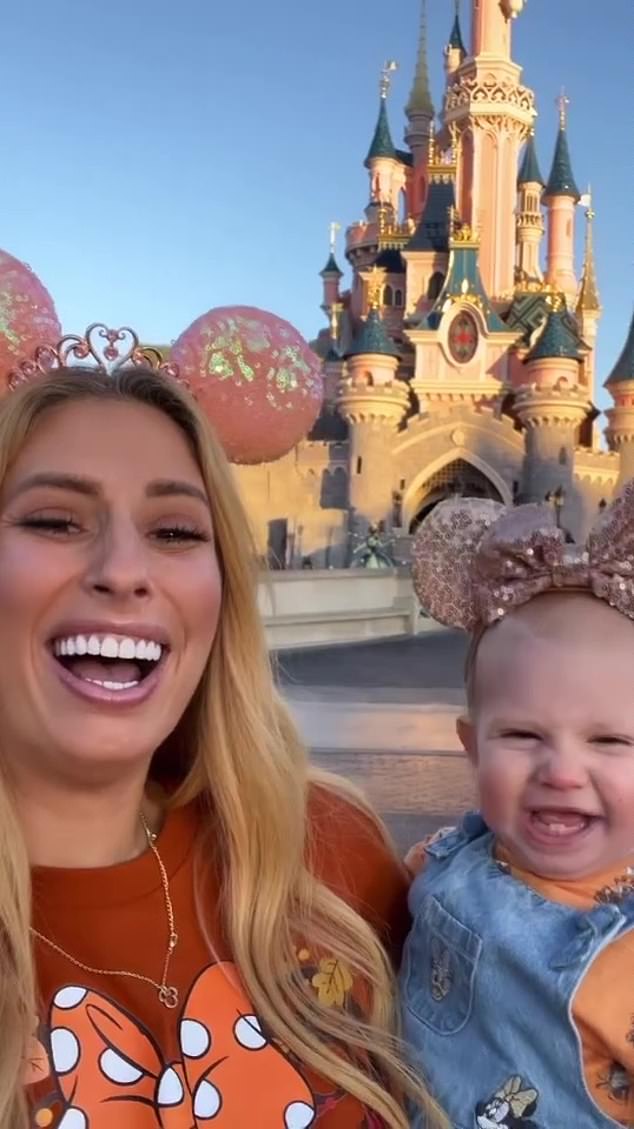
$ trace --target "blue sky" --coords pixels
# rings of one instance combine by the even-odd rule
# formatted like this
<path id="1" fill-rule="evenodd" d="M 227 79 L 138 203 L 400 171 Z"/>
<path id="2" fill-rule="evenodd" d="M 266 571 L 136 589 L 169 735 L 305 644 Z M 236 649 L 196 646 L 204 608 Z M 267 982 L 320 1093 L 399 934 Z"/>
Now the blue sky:
<path id="1" fill-rule="evenodd" d="M 170 341 L 197 316 L 216 304 L 256 304 L 286 317 L 309 337 L 321 326 L 319 271 L 327 258 L 329 221 L 348 223 L 360 217 L 368 197 L 363 161 L 376 119 L 379 69 L 387 57 L 400 61 L 389 108 L 395 142 L 400 142 L 416 47 L 419 0 L 229 0 L 103 0 L 19 0 L 3 13 L 3 72 L 0 127 L 4 171 L 0 181 L 0 245 L 30 263 L 54 295 L 65 330 L 77 331 L 94 319 L 132 324 L 146 340 Z M 634 93 L 631 78 L 634 9 L 630 0 L 529 0 L 514 28 L 514 54 L 538 100 L 537 146 L 543 173 L 548 171 L 558 122 L 554 103 L 562 83 L 571 98 L 569 134 L 574 171 L 580 186 L 592 183 L 597 216 L 595 226 L 600 291 L 605 311 L 600 329 L 598 376 L 603 380 L 623 344 L 631 311 Z M 433 94 L 438 107 L 442 88 L 442 51 L 453 17 L 454 0 L 429 0 L 429 44 Z M 463 24 L 467 32 L 469 2 L 463 0 Z"/>

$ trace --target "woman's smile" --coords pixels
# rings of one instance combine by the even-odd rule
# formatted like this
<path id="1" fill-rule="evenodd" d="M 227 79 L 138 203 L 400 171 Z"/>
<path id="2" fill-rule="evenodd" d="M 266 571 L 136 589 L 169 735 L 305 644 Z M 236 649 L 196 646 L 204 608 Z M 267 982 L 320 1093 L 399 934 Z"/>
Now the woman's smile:
<path id="1" fill-rule="evenodd" d="M 0 660 L 0 706 L 9 723 L 16 767 L 22 772 L 30 759 L 55 757 L 60 769 L 68 756 L 76 772 L 100 762 L 146 759 L 175 727 L 203 674 L 213 645 L 222 594 L 210 509 L 200 472 L 183 435 L 161 414 L 148 406 L 80 401 L 48 414 L 33 431 L 8 474 L 0 503 L 0 610 L 5 644 Z"/>

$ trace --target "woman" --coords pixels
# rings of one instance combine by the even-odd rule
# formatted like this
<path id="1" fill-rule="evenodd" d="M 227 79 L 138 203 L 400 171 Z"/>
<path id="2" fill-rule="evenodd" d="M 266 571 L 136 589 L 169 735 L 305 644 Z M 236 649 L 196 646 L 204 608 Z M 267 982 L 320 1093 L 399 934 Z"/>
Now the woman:
<path id="1" fill-rule="evenodd" d="M 404 876 L 373 817 L 337 783 L 316 777 L 274 687 L 256 604 L 253 548 L 229 467 L 193 402 L 171 378 L 132 364 L 113 370 L 64 368 L 9 392 L 0 405 L 0 1129 L 83 1129 L 215 1126 L 344 1129 L 384 1125 L 405 1129 L 405 1096 L 427 1103 L 399 1059 L 391 967 L 383 944 L 398 951 L 404 926 Z"/>

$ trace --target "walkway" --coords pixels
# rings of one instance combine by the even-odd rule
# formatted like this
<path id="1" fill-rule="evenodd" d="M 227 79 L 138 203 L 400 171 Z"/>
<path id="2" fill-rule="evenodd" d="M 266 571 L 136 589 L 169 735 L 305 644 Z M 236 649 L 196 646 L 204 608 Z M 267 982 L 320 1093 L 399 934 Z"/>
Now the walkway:
<path id="1" fill-rule="evenodd" d="M 359 785 L 382 813 L 401 847 L 405 848 L 427 831 L 454 821 L 474 801 L 471 772 L 455 734 L 455 721 L 463 706 L 462 677 L 465 647 L 463 636 L 445 631 L 412 638 L 285 653 L 279 656 L 279 681 L 318 764 L 343 774 Z"/>

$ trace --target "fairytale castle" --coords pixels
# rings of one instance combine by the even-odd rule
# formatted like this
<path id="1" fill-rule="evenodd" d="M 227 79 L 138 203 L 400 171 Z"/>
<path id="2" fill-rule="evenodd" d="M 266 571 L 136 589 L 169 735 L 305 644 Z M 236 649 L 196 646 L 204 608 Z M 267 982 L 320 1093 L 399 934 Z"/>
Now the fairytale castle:
<path id="1" fill-rule="evenodd" d="M 362 220 L 352 223 L 345 232 L 345 256 L 353 277 L 344 291 L 334 240 L 323 272 L 323 309 L 328 325 L 313 344 L 324 360 L 325 395 L 322 413 L 310 436 L 285 458 L 269 466 L 236 468 L 262 548 L 277 567 L 349 565 L 355 544 L 370 524 L 382 524 L 404 558 L 412 531 L 438 500 L 455 492 L 504 501 L 552 499 L 562 525 L 577 535 L 589 524 L 620 482 L 634 475 L 634 325 L 606 383 L 615 405 L 608 411 L 607 450 L 601 447 L 595 402 L 595 346 L 601 308 L 595 273 L 591 200 L 581 196 L 573 171 L 566 130 L 567 102 L 562 95 L 551 168 L 544 179 L 534 148 L 535 100 L 510 52 L 513 20 L 523 12 L 524 0 L 471 0 L 471 37 L 467 42 L 457 13 L 444 52 L 446 83 L 438 120 L 430 93 L 426 53 L 425 4 L 423 0 L 416 72 L 406 110 L 405 148 L 397 147 L 387 114 L 392 63 L 382 74 L 378 118 L 365 162 L 370 197 Z M 585 206 L 585 260 L 578 275 L 574 258 L 575 232 L 579 205 Z"/>

